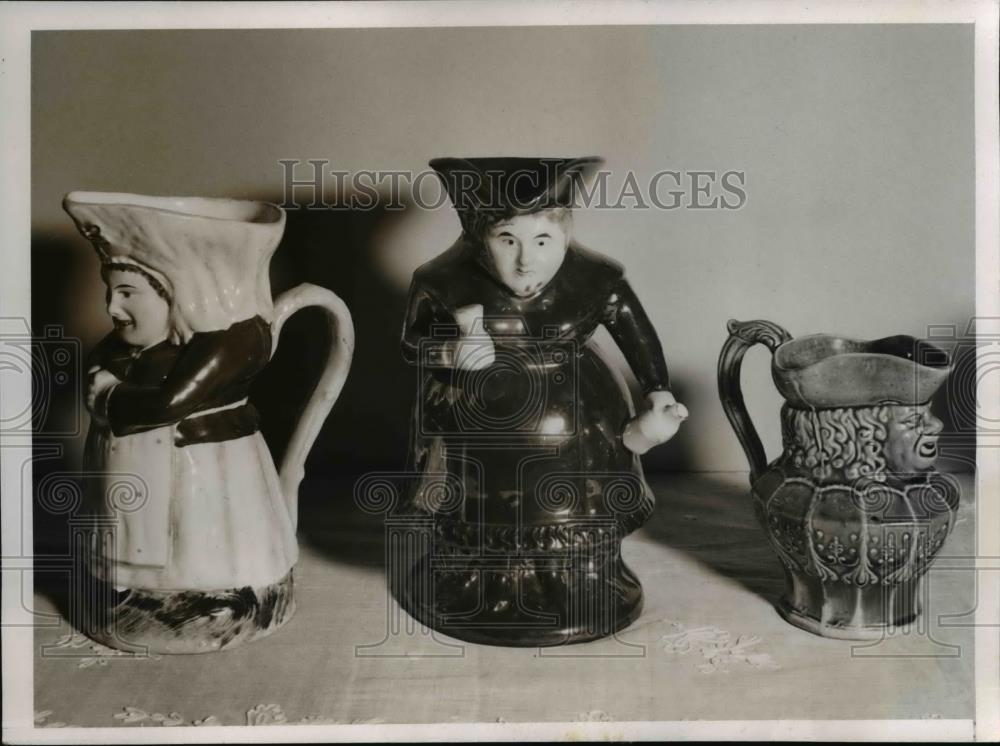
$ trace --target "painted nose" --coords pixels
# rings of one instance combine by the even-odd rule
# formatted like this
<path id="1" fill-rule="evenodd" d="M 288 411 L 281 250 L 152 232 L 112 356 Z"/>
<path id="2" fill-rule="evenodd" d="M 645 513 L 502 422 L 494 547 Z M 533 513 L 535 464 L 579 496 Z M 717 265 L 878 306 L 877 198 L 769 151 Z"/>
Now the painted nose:
<path id="1" fill-rule="evenodd" d="M 928 435 L 938 435 L 943 429 L 944 423 L 938 418 L 932 415 L 928 414 L 925 420 L 924 429 L 924 433 Z"/>
<path id="2" fill-rule="evenodd" d="M 112 296 L 112 298 L 108 301 L 107 308 L 109 315 L 113 318 L 124 318 L 125 314 L 120 303 L 120 299 L 116 296 Z"/>
<path id="3" fill-rule="evenodd" d="M 534 263 L 535 256 L 529 247 L 522 245 L 517 255 L 517 269 L 526 269 L 531 267 Z"/>

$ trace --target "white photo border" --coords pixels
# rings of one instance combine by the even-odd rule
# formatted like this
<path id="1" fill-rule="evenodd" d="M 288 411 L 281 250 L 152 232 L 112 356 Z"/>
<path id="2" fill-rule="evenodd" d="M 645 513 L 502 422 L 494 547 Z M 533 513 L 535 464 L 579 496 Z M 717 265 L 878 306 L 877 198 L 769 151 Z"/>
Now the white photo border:
<path id="1" fill-rule="evenodd" d="M 3 144 L 0 174 L 0 318 L 30 317 L 30 35 L 32 30 L 409 27 L 749 24 L 975 24 L 976 317 L 1000 318 L 1000 265 L 998 103 L 998 4 L 994 1 L 878 2 L 747 0 L 637 2 L 528 2 L 507 0 L 494 2 L 245 3 L 241 2 L 7 3 L 0 8 L 0 140 Z M 30 447 L 0 432 L 0 486 L 4 519 L 0 528 L 3 550 L 3 739 L 9 743 L 242 742 L 525 740 L 669 739 L 822 740 L 996 740 L 1000 735 L 1000 452 L 980 445 L 977 455 L 979 590 L 975 638 L 975 720 L 802 721 L 735 721 L 292 726 L 149 729 L 70 728 L 47 730 L 33 727 L 33 628 L 24 624 L 19 595 L 32 596 L 31 575 L 16 571 L 31 555 L 31 494 L 23 495 L 19 480 L 24 466 L 30 475 Z M 982 417 L 1000 421 L 1000 377 L 982 375 L 977 394 Z M 3 397 L 16 402 L 31 401 L 30 379 L 5 377 Z"/>

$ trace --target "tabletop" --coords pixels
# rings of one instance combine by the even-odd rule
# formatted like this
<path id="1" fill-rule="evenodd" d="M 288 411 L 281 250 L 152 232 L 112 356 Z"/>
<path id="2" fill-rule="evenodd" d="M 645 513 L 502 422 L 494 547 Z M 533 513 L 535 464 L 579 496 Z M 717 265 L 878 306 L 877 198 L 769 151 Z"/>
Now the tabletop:
<path id="1" fill-rule="evenodd" d="M 299 608 L 290 623 L 269 637 L 233 650 L 203 655 L 134 657 L 97 645 L 70 628 L 64 617 L 35 631 L 35 713 L 37 726 L 182 726 L 355 723 L 447 723 L 803 719 L 970 719 L 974 709 L 973 613 L 976 601 L 973 571 L 955 571 L 948 558 L 974 554 L 973 475 L 959 475 L 964 496 L 955 529 L 926 582 L 923 616 L 911 628 L 874 643 L 825 639 L 787 624 L 773 609 L 784 583 L 781 567 L 754 518 L 745 473 L 647 474 L 658 503 L 650 522 L 624 541 L 623 557 L 643 583 L 646 599 L 641 618 L 615 637 L 587 644 L 553 648 L 500 648 L 461 643 L 418 627 L 386 593 L 384 523 L 353 505 L 351 483 L 306 483 L 300 514 L 301 557 L 294 573 Z M 36 610 L 56 614 L 63 608 L 41 582 L 36 585 Z"/>

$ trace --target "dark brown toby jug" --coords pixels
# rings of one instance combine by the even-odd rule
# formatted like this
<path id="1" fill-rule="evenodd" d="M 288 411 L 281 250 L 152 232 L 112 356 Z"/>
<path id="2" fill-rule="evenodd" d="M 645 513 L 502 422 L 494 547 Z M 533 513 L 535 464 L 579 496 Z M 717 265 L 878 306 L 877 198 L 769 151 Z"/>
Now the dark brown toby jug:
<path id="1" fill-rule="evenodd" d="M 824 637 L 864 640 L 877 639 L 912 622 L 921 612 L 921 580 L 954 526 L 959 500 L 957 480 L 934 469 L 942 423 L 930 411 L 930 399 L 952 371 L 947 352 L 903 334 L 867 342 L 818 333 L 794 339 L 777 324 L 762 320 L 739 322 L 731 319 L 718 364 L 718 384 L 722 406 L 748 458 L 754 510 L 786 573 L 786 589 L 776 608 L 792 624 Z M 781 410 L 782 454 L 770 464 L 746 408 L 740 386 L 741 363 L 747 350 L 760 342 L 772 351 L 771 377 L 785 400 Z"/>
<path id="2" fill-rule="evenodd" d="M 621 542 L 652 515 L 655 497 L 645 479 L 639 455 L 672 439 L 689 413 L 673 396 L 659 336 L 617 262 L 575 242 L 572 235 L 573 184 L 600 163 L 600 158 L 437 158 L 429 164 L 438 172 L 457 210 L 463 232 L 452 246 L 413 272 L 401 345 L 404 359 L 419 370 L 407 470 L 415 476 L 393 519 L 389 586 L 403 609 L 425 627 L 466 642 L 515 647 L 560 646 L 608 638 L 639 619 L 644 601 L 640 580 L 622 559 Z M 622 376 L 594 340 L 599 325 L 616 344 L 643 392 L 643 401 L 634 402 Z"/>

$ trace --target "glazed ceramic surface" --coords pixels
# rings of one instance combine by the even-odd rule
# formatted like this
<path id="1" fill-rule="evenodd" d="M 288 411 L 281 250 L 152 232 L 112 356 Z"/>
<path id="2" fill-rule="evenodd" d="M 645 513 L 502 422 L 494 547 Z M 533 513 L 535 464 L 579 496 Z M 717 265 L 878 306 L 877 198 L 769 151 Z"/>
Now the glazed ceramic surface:
<path id="1" fill-rule="evenodd" d="M 724 409 L 748 457 L 754 509 L 786 572 L 787 589 L 777 608 L 789 622 L 822 636 L 850 639 L 874 639 L 913 621 L 920 612 L 920 581 L 954 525 L 959 496 L 955 480 L 934 470 L 941 423 L 930 411 L 929 400 L 951 372 L 946 353 L 904 335 L 866 342 L 822 334 L 794 339 L 782 328 L 768 321 L 730 322 L 728 339 L 719 358 L 719 389 Z M 772 378 L 786 400 L 781 412 L 783 453 L 770 464 L 746 410 L 739 383 L 743 355 L 753 344 L 765 344 L 772 352 Z"/>
<path id="2" fill-rule="evenodd" d="M 536 174 L 536 192 L 517 194 L 524 204 L 515 211 L 510 194 L 499 200 L 492 216 L 458 208 L 466 231 L 452 247 L 414 273 L 402 342 L 404 358 L 419 369 L 420 384 L 411 432 L 411 468 L 422 477 L 410 497 L 411 514 L 431 518 L 432 547 L 418 556 L 394 591 L 409 613 L 438 631 L 467 641 L 514 646 L 555 645 L 601 638 L 633 622 L 642 610 L 642 590 L 638 579 L 620 558 L 621 540 L 648 519 L 654 504 L 637 456 L 623 441 L 623 426 L 634 424 L 636 451 L 667 440 L 683 417 L 674 417 L 667 370 L 657 335 L 617 263 L 570 241 L 563 212 L 549 218 L 536 204 L 550 190 L 554 207 L 563 204 L 566 182 L 547 182 L 537 159 L 447 159 L 431 163 L 441 172 L 457 207 L 464 202 L 449 177 L 462 170 Z M 602 324 L 621 348 L 645 393 L 663 406 L 638 419 L 622 378 L 593 345 L 592 334 Z M 563 163 L 570 175 L 593 159 Z M 488 204 L 496 192 L 480 195 L 477 204 Z"/>
<path id="3" fill-rule="evenodd" d="M 231 200 L 72 192 L 64 200 L 65 209 L 98 251 L 114 329 L 89 356 L 91 425 L 86 446 L 86 470 L 100 476 L 87 500 L 95 523 L 88 546 L 82 548 L 87 569 L 96 582 L 89 594 L 86 632 L 107 645 L 172 653 L 212 651 L 267 635 L 289 619 L 294 609 L 292 570 L 299 554 L 296 541 L 297 495 L 307 453 L 346 379 L 353 348 L 353 328 L 348 310 L 332 291 L 302 284 L 272 301 L 267 268 L 283 232 L 285 213 L 272 204 Z M 275 467 L 259 429 L 258 414 L 248 399 L 249 386 L 273 354 L 284 320 L 306 305 L 325 309 L 333 337 L 324 371 L 294 431 L 279 472 Z M 136 475 L 145 492 L 124 505 L 116 488 L 123 475 Z"/>

